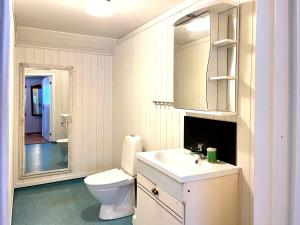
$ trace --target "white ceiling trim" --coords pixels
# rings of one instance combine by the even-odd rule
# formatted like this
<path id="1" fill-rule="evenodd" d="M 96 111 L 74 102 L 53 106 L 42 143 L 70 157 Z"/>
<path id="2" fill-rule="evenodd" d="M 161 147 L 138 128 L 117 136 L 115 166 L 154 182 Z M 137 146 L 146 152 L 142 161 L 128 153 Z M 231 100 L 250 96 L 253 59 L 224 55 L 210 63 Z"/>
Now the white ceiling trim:
<path id="1" fill-rule="evenodd" d="M 84 52 L 96 53 L 108 55 L 112 55 L 117 42 L 117 40 L 115 39 L 99 37 L 61 32 L 45 30 L 25 27 L 16 27 L 16 46 L 32 46 L 37 47 L 58 48 L 62 49 L 79 51 Z"/>

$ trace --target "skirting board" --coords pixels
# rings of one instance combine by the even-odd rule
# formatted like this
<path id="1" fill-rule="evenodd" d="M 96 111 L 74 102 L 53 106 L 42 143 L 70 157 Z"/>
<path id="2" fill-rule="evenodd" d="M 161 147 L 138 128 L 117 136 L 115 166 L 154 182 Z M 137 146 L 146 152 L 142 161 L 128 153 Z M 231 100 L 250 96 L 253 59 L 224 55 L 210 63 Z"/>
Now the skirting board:
<path id="1" fill-rule="evenodd" d="M 31 181 L 30 179 L 28 183 L 26 183 L 18 184 L 18 182 L 15 186 L 15 188 L 20 188 L 32 186 L 44 184 L 52 183 L 56 182 L 69 180 L 81 178 L 97 173 L 102 172 L 104 171 L 93 171 L 95 172 L 86 173 L 78 175 L 67 174 L 65 175 L 67 176 L 63 177 L 56 178 L 55 175 L 48 179 L 41 180 L 37 181 Z"/>

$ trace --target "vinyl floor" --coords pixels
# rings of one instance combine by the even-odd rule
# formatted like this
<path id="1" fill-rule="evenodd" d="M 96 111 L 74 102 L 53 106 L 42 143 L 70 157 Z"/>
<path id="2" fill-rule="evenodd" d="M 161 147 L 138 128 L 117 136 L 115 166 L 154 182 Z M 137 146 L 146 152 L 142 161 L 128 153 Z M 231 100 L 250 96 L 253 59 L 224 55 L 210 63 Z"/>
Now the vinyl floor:
<path id="1" fill-rule="evenodd" d="M 29 144 L 25 145 L 25 173 L 32 173 L 43 172 L 47 171 L 52 170 L 67 168 L 68 166 L 67 162 L 64 162 L 65 156 L 59 145 L 55 143 L 45 143 L 43 144 Z"/>
<path id="2" fill-rule="evenodd" d="M 106 221 L 98 219 L 98 217 L 100 206 L 99 202 L 90 194 L 83 181 L 83 179 L 74 180 L 61 182 L 25 188 L 15 189 L 14 200 L 12 225 L 132 225 L 132 217 L 127 217 L 119 219 Z"/>

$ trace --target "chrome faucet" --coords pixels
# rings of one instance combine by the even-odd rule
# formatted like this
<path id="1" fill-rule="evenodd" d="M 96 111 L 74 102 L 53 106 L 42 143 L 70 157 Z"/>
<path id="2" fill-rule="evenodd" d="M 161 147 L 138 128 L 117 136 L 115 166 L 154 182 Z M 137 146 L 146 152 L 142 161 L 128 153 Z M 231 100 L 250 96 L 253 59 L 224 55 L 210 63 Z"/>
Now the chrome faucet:
<path id="1" fill-rule="evenodd" d="M 196 154 L 199 154 L 200 159 L 206 159 L 206 157 L 203 152 L 204 144 L 202 143 L 198 143 L 197 150 Z"/>

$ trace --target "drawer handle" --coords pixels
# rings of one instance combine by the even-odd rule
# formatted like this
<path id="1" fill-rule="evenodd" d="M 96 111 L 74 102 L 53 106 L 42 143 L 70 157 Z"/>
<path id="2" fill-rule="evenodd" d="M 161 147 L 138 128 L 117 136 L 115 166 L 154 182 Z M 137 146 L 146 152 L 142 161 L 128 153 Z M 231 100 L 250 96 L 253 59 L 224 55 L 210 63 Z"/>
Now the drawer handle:
<path id="1" fill-rule="evenodd" d="M 156 188 L 154 188 L 150 191 L 156 196 L 158 196 L 159 193 Z"/>

